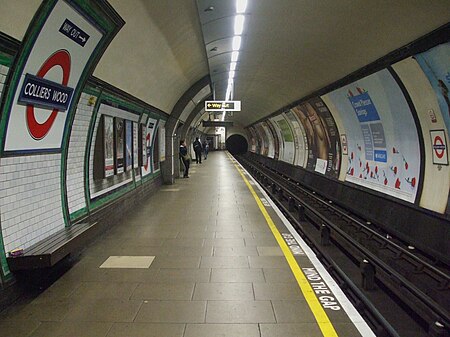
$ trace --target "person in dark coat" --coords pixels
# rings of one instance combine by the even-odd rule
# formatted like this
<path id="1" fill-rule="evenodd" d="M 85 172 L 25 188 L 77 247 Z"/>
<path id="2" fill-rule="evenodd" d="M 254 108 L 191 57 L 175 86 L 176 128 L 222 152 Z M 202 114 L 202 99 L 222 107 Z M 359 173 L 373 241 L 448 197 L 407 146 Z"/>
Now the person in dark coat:
<path id="1" fill-rule="evenodd" d="M 196 161 L 197 165 L 199 162 L 201 165 L 202 161 L 202 155 L 201 157 L 202 150 L 202 146 L 201 142 L 200 142 L 198 137 L 196 137 L 196 139 L 193 143 L 194 152 L 195 152 Z"/>
<path id="2" fill-rule="evenodd" d="M 184 178 L 189 178 L 188 172 L 189 174 L 190 159 L 189 157 L 187 148 L 184 140 L 181 140 L 180 143 L 179 156 L 184 166 Z"/>

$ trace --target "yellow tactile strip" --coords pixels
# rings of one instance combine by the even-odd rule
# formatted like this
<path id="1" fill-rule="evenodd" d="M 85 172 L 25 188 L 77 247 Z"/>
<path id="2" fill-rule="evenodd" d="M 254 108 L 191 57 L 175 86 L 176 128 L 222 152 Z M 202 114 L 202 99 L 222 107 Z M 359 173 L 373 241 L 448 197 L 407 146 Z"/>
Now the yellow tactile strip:
<path id="1" fill-rule="evenodd" d="M 321 330 L 324 337 L 336 337 L 338 336 L 335 329 L 321 305 L 308 281 L 293 255 L 264 206 L 262 202 L 241 169 L 235 164 L 234 164 L 254 198 L 267 223 L 279 245 L 289 265 L 306 300 Z"/>

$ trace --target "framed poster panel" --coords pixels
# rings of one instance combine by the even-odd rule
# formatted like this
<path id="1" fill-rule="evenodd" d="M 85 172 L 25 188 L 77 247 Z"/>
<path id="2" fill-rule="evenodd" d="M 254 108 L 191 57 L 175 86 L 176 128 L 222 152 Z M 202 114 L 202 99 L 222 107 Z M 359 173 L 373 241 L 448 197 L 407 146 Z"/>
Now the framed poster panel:
<path id="1" fill-rule="evenodd" d="M 138 168 L 139 166 L 139 151 L 138 132 L 138 123 L 133 122 L 133 168 Z"/>
<path id="2" fill-rule="evenodd" d="M 133 150 L 132 148 L 133 144 L 132 142 L 133 138 L 133 134 L 132 121 L 126 120 L 125 121 L 125 170 L 127 171 L 131 170 L 133 163 Z"/>
<path id="3" fill-rule="evenodd" d="M 114 175 L 114 118 L 110 116 L 103 115 L 104 123 L 103 122 L 104 128 L 104 138 L 103 142 L 104 146 L 104 177 L 108 177 Z"/>
<path id="4" fill-rule="evenodd" d="M 115 117 L 115 136 L 116 164 L 116 172 L 117 174 L 125 172 L 124 171 L 124 138 L 125 134 L 124 121 L 122 118 Z"/>

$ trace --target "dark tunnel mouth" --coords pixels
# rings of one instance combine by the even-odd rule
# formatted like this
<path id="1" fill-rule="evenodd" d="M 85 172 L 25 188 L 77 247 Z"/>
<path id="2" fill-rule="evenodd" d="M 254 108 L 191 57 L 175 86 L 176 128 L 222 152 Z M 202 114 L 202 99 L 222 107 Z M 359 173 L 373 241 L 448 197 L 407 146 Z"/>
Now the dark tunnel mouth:
<path id="1" fill-rule="evenodd" d="M 248 150 L 248 143 L 246 139 L 246 138 L 241 135 L 237 134 L 234 134 L 229 137 L 226 141 L 226 148 L 231 154 L 236 155 L 243 154 L 247 152 Z"/>

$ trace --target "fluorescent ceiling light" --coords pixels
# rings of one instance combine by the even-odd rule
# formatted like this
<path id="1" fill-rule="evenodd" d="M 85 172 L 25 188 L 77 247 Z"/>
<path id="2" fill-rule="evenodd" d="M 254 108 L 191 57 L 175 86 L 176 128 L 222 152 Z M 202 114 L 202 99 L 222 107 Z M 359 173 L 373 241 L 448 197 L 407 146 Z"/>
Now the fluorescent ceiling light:
<path id="1" fill-rule="evenodd" d="M 241 36 L 234 36 L 232 42 L 232 50 L 234 51 L 238 51 L 240 49 L 241 43 Z"/>
<path id="2" fill-rule="evenodd" d="M 239 56 L 239 52 L 237 51 L 233 51 L 231 57 L 231 62 L 237 62 Z"/>
<path id="3" fill-rule="evenodd" d="M 236 0 L 236 11 L 238 14 L 245 13 L 245 12 L 247 5 L 247 0 Z"/>
<path id="4" fill-rule="evenodd" d="M 233 79 L 235 75 L 235 71 L 230 71 L 229 74 L 229 78 Z"/>
<path id="5" fill-rule="evenodd" d="M 245 19 L 244 15 L 236 15 L 235 19 L 234 30 L 235 35 L 241 35 L 243 31 L 244 23 Z"/>
<path id="6" fill-rule="evenodd" d="M 235 62 L 231 62 L 230 66 L 230 70 L 232 71 L 236 70 L 236 67 L 237 63 Z"/>

